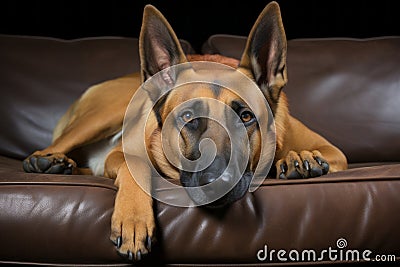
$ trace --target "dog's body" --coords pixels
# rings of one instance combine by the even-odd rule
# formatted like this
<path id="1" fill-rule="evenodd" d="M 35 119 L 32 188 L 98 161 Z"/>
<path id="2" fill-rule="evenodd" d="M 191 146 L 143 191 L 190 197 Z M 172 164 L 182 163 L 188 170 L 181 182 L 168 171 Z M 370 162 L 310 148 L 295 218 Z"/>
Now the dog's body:
<path id="1" fill-rule="evenodd" d="M 111 229 L 111 239 L 117 246 L 119 252 L 132 258 L 138 259 L 150 250 L 155 228 L 151 196 L 145 193 L 132 178 L 124 156 L 121 139 L 121 130 L 125 112 L 130 100 L 142 83 L 160 71 L 177 64 L 197 60 L 209 60 L 237 67 L 236 71 L 241 72 L 256 82 L 271 108 L 275 120 L 276 130 L 276 149 L 274 163 L 277 178 L 305 178 L 319 176 L 326 173 L 345 169 L 347 165 L 346 159 L 342 152 L 320 136 L 289 115 L 286 97 L 281 90 L 287 82 L 286 71 L 286 42 L 278 5 L 274 2 L 266 7 L 252 29 L 246 48 L 240 61 L 220 56 L 185 56 L 171 27 L 157 10 L 150 6 L 145 9 L 143 24 L 140 40 L 140 49 L 142 73 L 137 73 L 99 84 L 88 89 L 71 107 L 59 122 L 54 131 L 53 143 L 48 148 L 34 153 L 24 161 L 24 169 L 29 172 L 37 172 L 75 174 L 95 174 L 113 178 L 119 189 L 116 197 Z M 217 155 L 217 159 L 203 173 L 186 173 L 169 164 L 162 150 L 161 143 L 161 128 L 168 114 L 178 105 L 193 98 L 204 97 L 214 98 L 230 106 L 241 98 L 228 90 L 197 86 L 185 91 L 173 89 L 157 107 L 147 120 L 145 135 L 145 142 L 151 161 L 162 174 L 170 178 L 179 179 L 188 186 L 196 186 L 211 182 L 210 175 L 216 176 L 223 175 L 219 169 L 226 167 L 225 155 Z M 197 158 L 199 140 L 203 138 L 214 138 L 219 151 L 226 150 L 224 137 L 219 127 L 211 122 L 191 118 L 192 114 L 186 112 L 179 119 L 188 127 L 182 127 L 180 144 L 185 156 L 193 160 Z M 237 112 L 246 128 L 250 143 L 250 153 L 248 165 L 244 177 L 249 177 L 263 156 L 260 148 L 260 128 L 249 108 L 241 107 Z M 148 182 L 144 181 L 150 187 L 151 170 L 144 158 L 147 151 L 137 151 L 133 157 L 136 167 L 144 177 L 148 177 Z M 247 190 L 249 185 L 248 178 L 241 182 L 218 203 L 227 204 L 240 198 Z M 188 74 L 166 72 L 162 76 L 166 84 L 173 84 L 179 76 Z M 75 161 L 80 162 L 79 155 L 84 155 L 89 168 L 85 169 L 78 168 Z M 132 147 L 143 140 L 134 139 L 128 141 Z"/>

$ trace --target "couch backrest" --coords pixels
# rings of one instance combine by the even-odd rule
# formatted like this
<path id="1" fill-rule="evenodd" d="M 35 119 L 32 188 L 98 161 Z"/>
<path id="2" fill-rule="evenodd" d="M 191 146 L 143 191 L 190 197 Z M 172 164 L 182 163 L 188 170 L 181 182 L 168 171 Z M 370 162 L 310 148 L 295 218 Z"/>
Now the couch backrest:
<path id="1" fill-rule="evenodd" d="M 400 37 L 388 37 L 363 40 L 353 39 L 314 39 L 290 40 L 288 50 L 288 70 L 289 82 L 285 90 L 289 98 L 291 113 L 312 129 L 320 133 L 344 151 L 350 162 L 391 161 L 400 161 Z M 48 146 L 51 141 L 52 130 L 60 117 L 73 102 L 91 85 L 139 70 L 137 39 L 112 37 L 90 38 L 68 41 L 49 38 L 5 36 L 0 36 L 0 88 L 3 93 L 0 99 L 0 154 L 17 158 L 23 158 L 34 151 Z M 203 47 L 204 53 L 216 53 L 239 58 L 247 38 L 239 36 L 216 35 L 211 37 Z M 194 52 L 187 42 L 182 41 L 185 51 Z"/>
<path id="2" fill-rule="evenodd" d="M 93 38 L 69 41 L 47 38 L 0 36 L 0 87 L 3 94 L 0 100 L 0 110 L 2 131 L 0 135 L 0 154 L 19 158 L 23 158 L 36 150 L 44 148 L 51 143 L 52 131 L 58 120 L 73 101 L 77 99 L 87 87 L 96 83 L 138 70 L 137 39 L 119 38 Z"/>
<path id="3" fill-rule="evenodd" d="M 0 35 L 0 89 L 2 93 L 0 100 L 0 123 L 1 127 L 0 140 L 0 154 L 16 158 L 23 158 L 36 150 L 44 148 L 51 143 L 53 129 L 61 116 L 67 109 L 89 86 L 139 70 L 138 38 L 107 37 L 78 39 L 69 41 L 51 38 Z M 194 52 L 188 41 L 181 40 L 182 46 L 186 52 Z"/>
<path id="4" fill-rule="evenodd" d="M 289 82 L 284 90 L 288 95 L 291 113 L 312 129 L 318 132 L 343 150 L 350 162 L 400 161 L 400 37 L 384 37 L 368 39 L 349 39 L 345 38 L 325 39 L 307 39 L 289 40 L 288 45 L 288 76 Z M 216 53 L 239 58 L 244 48 L 246 41 L 246 37 L 225 35 L 216 35 L 210 37 L 203 47 L 203 53 Z"/>

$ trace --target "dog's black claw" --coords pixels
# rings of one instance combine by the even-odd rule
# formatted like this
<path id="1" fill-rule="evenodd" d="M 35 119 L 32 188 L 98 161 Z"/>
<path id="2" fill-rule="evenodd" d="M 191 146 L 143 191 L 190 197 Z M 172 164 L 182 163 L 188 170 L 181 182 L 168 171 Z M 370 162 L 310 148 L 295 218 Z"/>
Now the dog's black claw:
<path id="1" fill-rule="evenodd" d="M 283 172 L 281 174 L 280 172 L 279 179 L 287 179 L 287 178 Z"/>
<path id="2" fill-rule="evenodd" d="M 52 162 L 45 158 L 41 158 L 41 157 L 37 159 L 37 164 L 38 168 L 42 171 L 46 171 L 50 166 Z"/>
<path id="3" fill-rule="evenodd" d="M 142 254 L 140 250 L 136 253 L 136 260 L 139 261 L 142 259 Z"/>
<path id="4" fill-rule="evenodd" d="M 282 163 L 280 166 L 281 172 L 284 173 L 287 171 L 287 167 L 285 163 Z"/>
<path id="5" fill-rule="evenodd" d="M 122 243 L 122 237 L 121 236 L 117 238 L 116 243 L 116 247 L 119 249 L 121 247 Z"/>
<path id="6" fill-rule="evenodd" d="M 300 166 L 299 162 L 296 160 L 295 159 L 294 164 L 295 168 L 299 168 Z"/>
<path id="7" fill-rule="evenodd" d="M 329 164 L 325 161 L 321 159 L 321 158 L 317 156 L 318 157 L 315 157 L 316 162 L 322 167 L 321 174 L 316 176 L 319 176 L 323 174 L 327 174 L 329 171 Z M 316 177 L 315 175 L 314 177 Z"/>
<path id="8" fill-rule="evenodd" d="M 322 161 L 319 157 L 315 157 L 315 159 L 320 166 L 322 166 Z"/>
<path id="9" fill-rule="evenodd" d="M 323 162 L 322 164 L 323 170 L 323 174 L 327 174 L 329 171 L 329 164 L 327 162 Z"/>
<path id="10" fill-rule="evenodd" d="M 151 251 L 152 246 L 152 242 L 151 237 L 148 236 L 146 242 L 147 240 L 147 242 L 146 246 L 149 252 Z"/>
<path id="11" fill-rule="evenodd" d="M 128 258 L 131 262 L 133 259 L 133 253 L 130 251 L 127 252 Z"/>
<path id="12" fill-rule="evenodd" d="M 303 164 L 305 169 L 307 172 L 310 171 L 310 165 L 308 161 L 309 160 L 304 160 Z"/>

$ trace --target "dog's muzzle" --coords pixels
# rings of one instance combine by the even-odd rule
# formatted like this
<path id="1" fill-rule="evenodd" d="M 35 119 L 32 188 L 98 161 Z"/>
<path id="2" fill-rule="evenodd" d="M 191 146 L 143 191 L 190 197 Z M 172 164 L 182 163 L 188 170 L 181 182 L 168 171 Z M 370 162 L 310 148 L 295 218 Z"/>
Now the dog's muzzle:
<path id="1" fill-rule="evenodd" d="M 217 156 L 214 160 L 211 165 L 202 171 L 196 172 L 192 172 L 182 171 L 180 179 L 188 194 L 195 204 L 203 205 L 205 203 L 205 207 L 216 208 L 228 205 L 242 198 L 248 190 L 252 176 L 252 172 L 245 172 L 244 174 L 230 173 L 227 169 L 227 162 L 223 157 Z"/>

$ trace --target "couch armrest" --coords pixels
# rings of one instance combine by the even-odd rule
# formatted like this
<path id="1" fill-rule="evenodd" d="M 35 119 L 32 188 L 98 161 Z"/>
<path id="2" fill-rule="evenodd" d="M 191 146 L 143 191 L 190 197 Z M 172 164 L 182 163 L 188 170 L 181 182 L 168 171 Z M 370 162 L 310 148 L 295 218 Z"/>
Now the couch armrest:
<path id="1" fill-rule="evenodd" d="M 54 264 L 59 263 L 67 264 L 104 263 L 111 263 L 122 262 L 109 238 L 110 230 L 110 222 L 116 190 L 112 180 L 99 177 L 34 174 L 27 174 L 22 171 L 20 161 L 0 157 L 0 203 L 1 211 L 0 220 L 1 238 L 0 261 L 13 262 Z"/>

